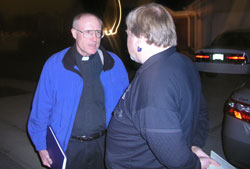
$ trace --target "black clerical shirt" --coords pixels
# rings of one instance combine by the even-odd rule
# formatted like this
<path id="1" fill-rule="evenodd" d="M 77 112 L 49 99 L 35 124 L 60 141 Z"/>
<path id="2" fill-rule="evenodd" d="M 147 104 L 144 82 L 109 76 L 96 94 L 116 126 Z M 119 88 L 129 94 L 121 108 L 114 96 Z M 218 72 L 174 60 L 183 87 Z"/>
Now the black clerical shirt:
<path id="1" fill-rule="evenodd" d="M 89 57 L 89 60 L 83 61 L 81 55 L 75 50 L 74 55 L 75 53 L 76 62 L 80 73 L 83 79 L 83 89 L 75 119 L 73 129 L 71 134 L 75 136 L 86 135 L 99 132 L 106 128 L 106 116 L 105 107 L 104 90 L 100 78 L 100 74 L 103 69 L 103 66 L 100 57 L 97 52 Z"/>

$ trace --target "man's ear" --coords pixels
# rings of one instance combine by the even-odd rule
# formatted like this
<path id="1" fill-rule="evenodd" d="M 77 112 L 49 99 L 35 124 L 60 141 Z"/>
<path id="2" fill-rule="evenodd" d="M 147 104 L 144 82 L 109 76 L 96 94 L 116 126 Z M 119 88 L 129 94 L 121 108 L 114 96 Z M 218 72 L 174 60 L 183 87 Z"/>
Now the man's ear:
<path id="1" fill-rule="evenodd" d="M 76 30 L 72 28 L 71 31 L 73 38 L 76 39 L 77 34 Z"/>
<path id="2" fill-rule="evenodd" d="M 142 40 L 141 37 L 137 38 L 139 37 L 134 38 L 136 39 L 135 42 L 136 47 L 139 47 L 137 46 L 141 47 Z"/>
<path id="3" fill-rule="evenodd" d="M 145 48 L 145 46 L 147 39 L 145 37 L 141 36 L 138 38 L 137 37 L 136 44 L 136 45 L 142 48 Z"/>

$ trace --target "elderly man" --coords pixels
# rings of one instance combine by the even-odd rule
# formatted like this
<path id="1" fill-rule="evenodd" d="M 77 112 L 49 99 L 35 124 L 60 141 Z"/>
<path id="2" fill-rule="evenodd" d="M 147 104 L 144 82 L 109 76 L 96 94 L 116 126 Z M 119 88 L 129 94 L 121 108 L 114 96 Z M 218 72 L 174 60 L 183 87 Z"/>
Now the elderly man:
<path id="1" fill-rule="evenodd" d="M 32 109 L 28 123 L 28 130 L 33 143 L 41 158 L 43 165 L 50 167 L 53 162 L 48 154 L 46 142 L 46 133 L 48 124 L 52 127 L 63 149 L 66 153 L 68 159 L 67 164 L 68 169 L 88 168 L 93 169 L 100 169 L 104 168 L 104 155 L 105 135 L 106 127 L 109 123 L 112 112 L 121 96 L 128 85 L 128 76 L 125 68 L 118 56 L 111 52 L 107 51 L 100 46 L 101 38 L 103 37 L 102 28 L 102 21 L 95 15 L 88 13 L 83 13 L 74 17 L 73 24 L 71 31 L 75 41 L 74 45 L 55 54 L 48 59 L 43 68 L 34 98 Z"/>

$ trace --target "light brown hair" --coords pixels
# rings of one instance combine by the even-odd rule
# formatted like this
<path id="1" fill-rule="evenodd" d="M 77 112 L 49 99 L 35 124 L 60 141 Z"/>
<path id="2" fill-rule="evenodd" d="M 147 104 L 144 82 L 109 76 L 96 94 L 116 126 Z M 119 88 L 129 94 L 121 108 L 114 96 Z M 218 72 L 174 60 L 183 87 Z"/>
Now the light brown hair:
<path id="1" fill-rule="evenodd" d="M 177 44 L 177 37 L 175 27 L 175 25 L 171 16 L 167 10 L 161 5 L 155 3 L 151 3 L 149 4 L 143 5 L 135 9 L 129 13 L 126 19 L 126 21 L 127 29 L 131 31 L 136 37 L 144 36 L 147 40 L 148 45 L 149 44 L 153 44 L 157 46 L 161 46 L 165 47 L 170 46 L 176 46 Z"/>

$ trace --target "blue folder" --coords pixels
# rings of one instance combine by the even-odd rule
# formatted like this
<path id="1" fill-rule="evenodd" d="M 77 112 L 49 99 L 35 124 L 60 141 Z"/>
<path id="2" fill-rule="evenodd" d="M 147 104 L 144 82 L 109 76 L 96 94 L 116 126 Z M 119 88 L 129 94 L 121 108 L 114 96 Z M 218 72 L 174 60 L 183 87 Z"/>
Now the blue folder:
<path id="1" fill-rule="evenodd" d="M 46 139 L 47 147 L 48 152 L 53 162 L 51 166 L 51 169 L 64 169 L 66 168 L 66 164 L 67 160 L 66 156 L 55 135 L 51 126 L 48 126 L 47 131 L 47 135 Z"/>

